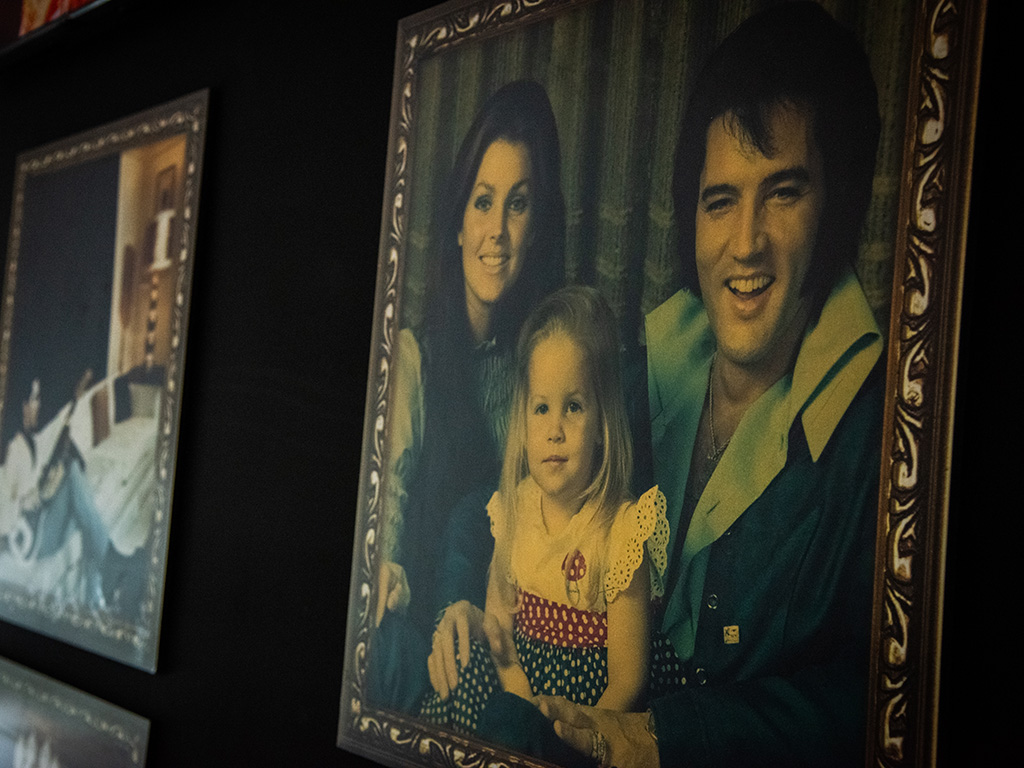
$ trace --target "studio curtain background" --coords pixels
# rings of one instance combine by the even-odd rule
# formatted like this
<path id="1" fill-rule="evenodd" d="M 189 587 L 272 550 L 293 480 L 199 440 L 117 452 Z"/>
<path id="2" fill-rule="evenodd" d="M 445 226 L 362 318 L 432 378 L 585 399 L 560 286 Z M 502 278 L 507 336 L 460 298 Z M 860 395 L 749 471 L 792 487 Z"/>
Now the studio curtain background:
<path id="1" fill-rule="evenodd" d="M 518 26 L 515 31 L 440 49 L 414 63 L 408 204 L 409 224 L 401 301 L 403 325 L 416 325 L 422 316 L 425 270 L 436 203 L 460 143 L 482 102 L 506 81 L 529 78 L 546 87 L 557 122 L 562 156 L 562 188 L 567 210 L 566 280 L 596 285 L 613 305 L 625 339 L 642 334 L 642 317 L 680 288 L 676 234 L 671 189 L 677 134 L 693 82 L 710 52 L 744 19 L 771 3 L 602 0 Z M 821 4 L 856 35 L 867 51 L 878 89 L 882 126 L 873 197 L 864 229 L 856 268 L 881 328 L 888 327 L 895 219 L 902 151 L 913 4 L 907 0 L 868 3 L 829 0 Z"/>

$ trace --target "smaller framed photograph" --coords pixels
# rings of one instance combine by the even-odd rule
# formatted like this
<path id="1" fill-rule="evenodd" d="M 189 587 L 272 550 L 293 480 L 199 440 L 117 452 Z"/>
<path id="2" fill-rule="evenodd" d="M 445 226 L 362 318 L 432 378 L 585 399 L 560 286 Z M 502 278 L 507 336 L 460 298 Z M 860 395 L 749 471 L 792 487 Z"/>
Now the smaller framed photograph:
<path id="1" fill-rule="evenodd" d="M 0 617 L 150 672 L 155 671 L 167 549 L 208 93 L 204 90 L 112 124 L 21 154 L 17 159 L 0 328 Z"/>
<path id="2" fill-rule="evenodd" d="M 145 765 L 150 724 L 149 720 L 0 657 L 0 765 L 31 768 L 59 768 L 63 766 L 126 768 Z"/>

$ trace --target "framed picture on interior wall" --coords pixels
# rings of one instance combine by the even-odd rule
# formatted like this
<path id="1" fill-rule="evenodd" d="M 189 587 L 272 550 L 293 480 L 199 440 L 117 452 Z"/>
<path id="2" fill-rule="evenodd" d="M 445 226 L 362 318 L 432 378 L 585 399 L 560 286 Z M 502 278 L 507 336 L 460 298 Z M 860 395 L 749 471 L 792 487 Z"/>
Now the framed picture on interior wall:
<path id="1" fill-rule="evenodd" d="M 699 0 L 451 2 L 399 23 L 338 737 L 339 746 L 391 765 L 931 765 L 935 762 L 939 642 L 958 319 L 984 5 L 941 2 L 710 3 Z"/>
<path id="2" fill-rule="evenodd" d="M 19 35 L 24 36 L 51 23 L 75 14 L 85 12 L 110 0 L 22 0 L 21 19 L 19 30 Z"/>
<path id="3" fill-rule="evenodd" d="M 147 719 L 0 657 L 0 763 L 18 768 L 58 768 L 72 765 L 111 768 L 127 768 L 145 765 L 150 723 Z"/>
<path id="4" fill-rule="evenodd" d="M 205 90 L 128 118 L 18 155 L 4 285 L 0 368 L 0 617 L 152 673 L 156 664 L 168 540 L 208 95 Z"/>

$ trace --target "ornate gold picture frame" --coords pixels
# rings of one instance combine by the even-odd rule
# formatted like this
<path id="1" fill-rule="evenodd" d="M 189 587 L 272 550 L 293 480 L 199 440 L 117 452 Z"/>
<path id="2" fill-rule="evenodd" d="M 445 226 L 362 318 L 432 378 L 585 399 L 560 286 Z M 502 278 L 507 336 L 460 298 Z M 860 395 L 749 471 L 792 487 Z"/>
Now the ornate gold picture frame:
<path id="1" fill-rule="evenodd" d="M 642 334 L 642 318 L 679 288 L 677 231 L 672 208 L 672 164 L 681 119 L 698 71 L 711 52 L 743 20 L 771 2 L 712 7 L 703 2 L 525 0 L 518 2 L 452 2 L 410 17 L 399 23 L 360 485 L 338 736 L 338 745 L 391 765 L 535 765 L 547 763 L 429 724 L 412 713 L 377 705 L 367 689 L 377 630 L 394 445 L 394 396 L 409 366 L 399 353 L 401 329 L 417 323 L 431 300 L 426 272 L 434 206 L 465 130 L 485 98 L 512 80 L 534 79 L 547 90 L 558 126 L 565 200 L 565 280 L 596 285 L 613 306 L 624 339 Z M 985 3 L 955 4 L 941 0 L 874 5 L 837 1 L 820 3 L 855 35 L 867 54 L 878 91 L 882 126 L 872 195 L 855 268 L 880 328 L 888 333 L 869 673 L 864 765 L 922 766 L 935 764 L 942 593 L 955 375 L 973 139 Z"/>

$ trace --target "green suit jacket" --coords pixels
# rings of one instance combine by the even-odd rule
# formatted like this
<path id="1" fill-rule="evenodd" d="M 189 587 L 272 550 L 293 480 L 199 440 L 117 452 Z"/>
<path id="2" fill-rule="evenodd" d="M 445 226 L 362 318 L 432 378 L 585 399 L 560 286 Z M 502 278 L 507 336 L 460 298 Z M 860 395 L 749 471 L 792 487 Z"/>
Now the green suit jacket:
<path id="1" fill-rule="evenodd" d="M 882 410 L 881 338 L 856 277 L 844 274 L 824 304 L 819 320 L 806 331 L 793 369 L 748 409 L 699 501 L 686 532 L 678 530 L 682 501 L 715 344 L 701 302 L 685 291 L 675 295 L 647 317 L 648 375 L 654 479 L 668 499 L 674 561 L 670 562 L 661 628 L 683 663 L 684 686 L 652 702 L 663 766 L 837 765 L 860 762 L 863 735 Z"/>

